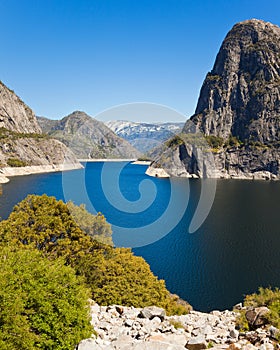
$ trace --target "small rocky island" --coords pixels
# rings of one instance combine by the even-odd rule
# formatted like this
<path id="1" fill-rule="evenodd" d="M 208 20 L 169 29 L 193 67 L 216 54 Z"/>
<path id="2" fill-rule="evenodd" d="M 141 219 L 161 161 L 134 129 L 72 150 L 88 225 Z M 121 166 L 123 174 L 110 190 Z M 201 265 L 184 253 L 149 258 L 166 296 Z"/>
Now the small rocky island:
<path id="1" fill-rule="evenodd" d="M 159 168 L 163 168 L 166 172 L 164 176 L 172 175 L 186 177 L 193 177 L 253 179 L 280 179 L 280 42 L 280 27 L 260 20 L 253 19 L 236 24 L 227 35 L 223 42 L 218 54 L 212 71 L 208 73 L 202 86 L 195 113 L 186 123 L 182 133 L 165 143 L 164 147 L 155 151 L 152 155 L 155 161 L 147 174 L 160 176 Z M 201 146 L 201 136 L 205 138 L 205 142 Z"/>

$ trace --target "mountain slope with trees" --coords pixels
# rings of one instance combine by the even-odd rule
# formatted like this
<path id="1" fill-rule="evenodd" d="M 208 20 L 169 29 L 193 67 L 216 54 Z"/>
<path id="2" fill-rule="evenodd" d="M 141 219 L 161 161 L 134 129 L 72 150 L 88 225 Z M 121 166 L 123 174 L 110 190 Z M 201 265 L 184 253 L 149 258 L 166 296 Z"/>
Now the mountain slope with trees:
<path id="1" fill-rule="evenodd" d="M 50 136 L 62 142 L 70 148 L 79 159 L 113 158 L 117 158 L 134 159 L 140 157 L 140 152 L 133 148 L 129 142 L 119 137 L 103 123 L 91 117 L 85 113 L 80 111 L 76 111 L 60 120 L 50 120 L 46 118 L 37 117 L 38 121 L 41 126 L 43 131 Z"/>

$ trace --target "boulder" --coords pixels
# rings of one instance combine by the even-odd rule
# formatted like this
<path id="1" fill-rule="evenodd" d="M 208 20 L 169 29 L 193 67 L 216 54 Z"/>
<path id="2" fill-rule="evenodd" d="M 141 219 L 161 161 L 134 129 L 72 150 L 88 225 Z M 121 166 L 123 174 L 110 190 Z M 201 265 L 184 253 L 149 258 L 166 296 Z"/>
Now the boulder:
<path id="1" fill-rule="evenodd" d="M 256 328 L 261 326 L 267 324 L 268 322 L 266 317 L 269 312 L 269 310 L 267 307 L 263 306 L 261 307 L 253 308 L 248 310 L 246 313 L 246 318 L 249 324 L 252 328 Z"/>
<path id="2" fill-rule="evenodd" d="M 199 336 L 191 338 L 187 343 L 185 347 L 186 348 L 189 350 L 200 350 L 205 349 L 207 348 L 207 344 L 205 338 L 203 336 L 199 335 Z"/>
<path id="3" fill-rule="evenodd" d="M 276 339 L 277 337 L 280 333 L 279 329 L 273 326 L 272 325 L 269 329 L 269 331 L 270 337 Z"/>
<path id="4" fill-rule="evenodd" d="M 141 310 L 140 313 L 140 317 L 149 319 L 150 320 L 154 318 L 154 317 L 158 317 L 162 320 L 164 320 L 166 313 L 164 309 L 154 306 L 149 306 L 151 307 L 146 307 Z"/>

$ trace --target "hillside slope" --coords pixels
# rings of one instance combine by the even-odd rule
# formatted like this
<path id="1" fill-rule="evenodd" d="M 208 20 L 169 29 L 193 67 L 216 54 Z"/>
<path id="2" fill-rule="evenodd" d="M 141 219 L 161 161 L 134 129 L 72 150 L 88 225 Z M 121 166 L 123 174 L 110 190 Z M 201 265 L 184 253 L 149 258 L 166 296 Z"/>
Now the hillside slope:
<path id="1" fill-rule="evenodd" d="M 103 123 L 89 116 L 85 113 L 80 111 L 76 111 L 60 120 L 50 120 L 46 118 L 38 117 L 38 122 L 45 133 L 54 138 L 59 140 L 71 148 L 77 157 L 81 159 L 112 158 L 122 158 L 133 159 L 139 157 L 141 153 L 132 147 L 129 142 L 120 138 Z"/>
<path id="2" fill-rule="evenodd" d="M 44 135 L 37 121 L 34 113 L 15 93 L 0 82 L 0 174 L 5 175 L 16 175 L 47 171 L 53 171 L 66 169 L 79 168 L 81 166 L 72 152 L 63 144 Z M 6 181 L 2 176 L 1 180 Z"/>

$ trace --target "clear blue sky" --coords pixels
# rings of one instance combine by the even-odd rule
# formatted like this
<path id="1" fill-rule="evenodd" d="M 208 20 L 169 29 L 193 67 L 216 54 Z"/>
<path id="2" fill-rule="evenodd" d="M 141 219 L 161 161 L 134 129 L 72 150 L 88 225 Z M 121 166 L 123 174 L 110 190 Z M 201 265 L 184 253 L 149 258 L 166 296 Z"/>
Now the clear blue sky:
<path id="1" fill-rule="evenodd" d="M 206 73 L 211 70 L 218 50 L 225 35 L 236 22 L 252 18 L 264 19 L 280 26 L 280 0 L 204 0 L 21 0 L 0 0 L 1 32 L 0 79 L 20 96 L 37 114 L 54 119 L 59 119 L 75 110 L 83 110 L 93 116 L 103 110 L 115 105 L 131 102 L 152 102 L 166 105 L 179 111 L 188 117 L 194 113 L 200 88 Z"/>

